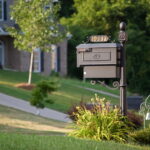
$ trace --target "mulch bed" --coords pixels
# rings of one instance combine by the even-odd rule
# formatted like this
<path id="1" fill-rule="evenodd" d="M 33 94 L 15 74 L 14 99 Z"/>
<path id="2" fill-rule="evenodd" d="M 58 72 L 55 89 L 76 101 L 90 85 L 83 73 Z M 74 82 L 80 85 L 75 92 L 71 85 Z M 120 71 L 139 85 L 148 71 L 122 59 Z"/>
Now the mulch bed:
<path id="1" fill-rule="evenodd" d="M 21 83 L 17 84 L 16 83 L 15 87 L 20 88 L 27 90 L 33 90 L 31 89 L 35 88 L 35 84 Z"/>

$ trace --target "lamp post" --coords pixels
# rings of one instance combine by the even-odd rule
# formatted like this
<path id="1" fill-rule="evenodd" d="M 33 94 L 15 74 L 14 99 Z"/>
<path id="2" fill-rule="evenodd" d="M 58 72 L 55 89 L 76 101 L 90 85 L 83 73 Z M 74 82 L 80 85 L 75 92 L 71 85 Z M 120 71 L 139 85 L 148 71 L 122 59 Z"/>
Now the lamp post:
<path id="1" fill-rule="evenodd" d="M 121 22 L 120 25 L 119 39 L 121 46 L 121 59 L 120 74 L 121 72 L 120 79 L 120 104 L 121 110 L 123 115 L 127 115 L 127 104 L 126 100 L 127 102 L 126 97 L 126 55 L 125 48 L 125 44 L 127 40 L 127 35 L 125 31 L 126 29 L 126 24 L 123 22 Z"/>
<path id="2" fill-rule="evenodd" d="M 150 100 L 149 102 L 150 98 L 149 100 L 150 96 L 149 94 L 148 96 L 144 101 L 142 104 L 141 102 L 139 114 L 143 115 L 143 123 L 145 129 L 146 123 L 145 125 L 146 120 L 150 120 Z"/>

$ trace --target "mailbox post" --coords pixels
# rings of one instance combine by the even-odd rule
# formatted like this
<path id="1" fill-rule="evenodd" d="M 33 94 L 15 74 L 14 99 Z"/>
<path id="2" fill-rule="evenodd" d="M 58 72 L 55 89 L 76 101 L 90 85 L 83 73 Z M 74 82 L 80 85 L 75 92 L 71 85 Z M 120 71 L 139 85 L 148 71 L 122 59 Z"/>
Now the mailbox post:
<path id="1" fill-rule="evenodd" d="M 127 35 L 125 31 L 126 27 L 126 24 L 123 22 L 121 22 L 120 25 L 119 40 L 121 44 L 121 59 L 120 74 L 120 105 L 122 112 L 123 115 L 127 115 L 127 107 L 126 92 L 126 56 L 125 47 L 125 43 L 127 40 Z"/>
<path id="2" fill-rule="evenodd" d="M 120 79 L 120 104 L 121 110 L 123 115 L 126 115 L 127 111 L 126 96 L 126 66 L 125 45 L 124 47 L 126 40 L 127 42 L 127 36 L 125 30 L 125 26 L 126 26 L 124 22 L 123 21 L 120 25 L 119 39 L 120 43 L 108 43 L 109 39 L 109 37 L 105 35 L 95 35 L 90 37 L 90 43 L 81 44 L 76 47 L 77 49 L 77 67 L 83 67 L 83 72 L 84 78 L 92 78 L 90 79 L 97 78 L 116 78 Z"/>

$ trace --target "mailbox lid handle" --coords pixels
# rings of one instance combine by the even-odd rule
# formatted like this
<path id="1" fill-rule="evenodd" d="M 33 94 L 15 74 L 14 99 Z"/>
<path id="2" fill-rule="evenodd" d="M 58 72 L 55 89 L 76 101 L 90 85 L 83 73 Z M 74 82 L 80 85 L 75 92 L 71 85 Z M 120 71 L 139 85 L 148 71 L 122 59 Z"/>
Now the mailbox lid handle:
<path id="1" fill-rule="evenodd" d="M 80 48 L 82 49 L 77 49 L 78 52 L 92 52 L 92 48 Z"/>
<path id="2" fill-rule="evenodd" d="M 92 52 L 92 48 L 87 48 L 86 47 L 85 52 Z"/>

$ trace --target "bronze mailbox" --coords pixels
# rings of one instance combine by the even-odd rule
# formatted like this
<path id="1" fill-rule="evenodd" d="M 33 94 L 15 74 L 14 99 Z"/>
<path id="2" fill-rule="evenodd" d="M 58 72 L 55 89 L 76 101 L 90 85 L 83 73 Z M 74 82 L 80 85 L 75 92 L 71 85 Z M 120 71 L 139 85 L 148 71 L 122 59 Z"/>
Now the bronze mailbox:
<path id="1" fill-rule="evenodd" d="M 83 66 L 84 70 L 84 78 L 119 78 L 120 76 L 120 71 L 119 67 L 120 61 L 120 44 L 116 43 L 89 43 L 85 44 L 81 44 L 76 47 L 77 49 L 77 67 L 79 67 Z"/>

